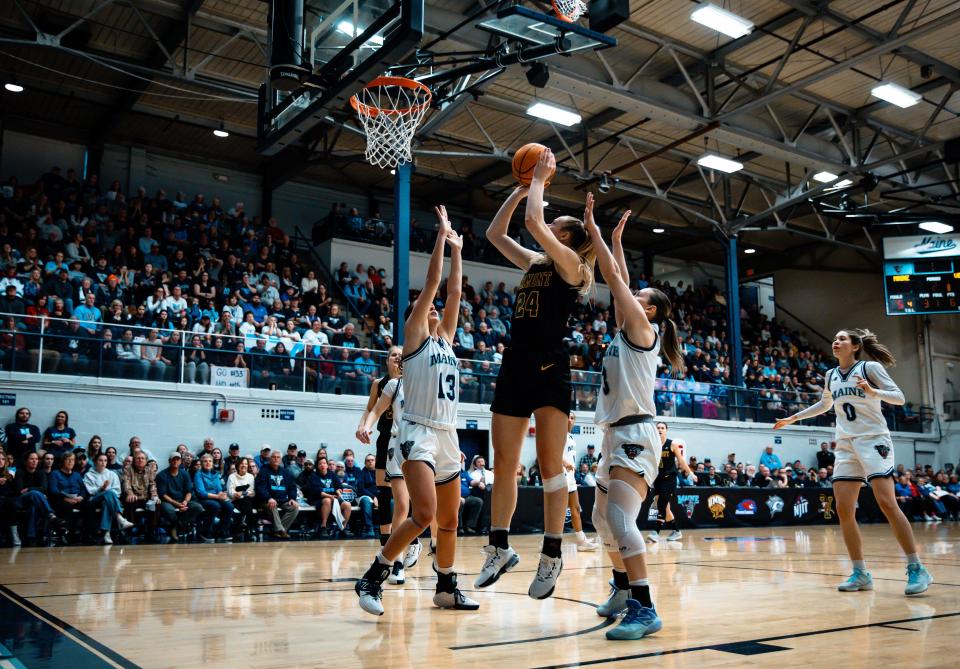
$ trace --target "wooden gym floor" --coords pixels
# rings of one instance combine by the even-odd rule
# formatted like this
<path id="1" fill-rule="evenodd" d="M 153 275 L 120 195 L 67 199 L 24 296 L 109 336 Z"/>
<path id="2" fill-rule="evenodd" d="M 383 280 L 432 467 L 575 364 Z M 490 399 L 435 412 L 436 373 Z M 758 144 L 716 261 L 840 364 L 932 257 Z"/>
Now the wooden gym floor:
<path id="1" fill-rule="evenodd" d="M 385 616 L 374 619 L 357 608 L 352 582 L 368 564 L 377 546 L 376 541 L 349 541 L 1 550 L 0 559 L 0 667 L 193 667 L 216 668 L 371 667 L 691 667 L 805 667 L 830 663 L 840 667 L 957 667 L 956 645 L 960 635 L 960 524 L 914 525 L 923 556 L 936 581 L 927 594 L 908 599 L 902 593 L 905 578 L 902 557 L 885 525 L 864 526 L 865 553 L 877 587 L 873 592 L 838 593 L 834 586 L 850 572 L 838 527 L 797 527 L 686 531 L 682 542 L 653 545 L 648 552 L 654 596 L 665 628 L 657 635 L 637 642 L 607 642 L 603 635 L 608 622 L 597 617 L 593 607 L 607 596 L 610 560 L 603 553 L 575 553 L 571 542 L 564 546 L 565 568 L 554 598 L 540 603 L 525 595 L 537 558 L 538 536 L 513 537 L 522 564 L 490 589 L 470 594 L 482 604 L 479 613 L 440 611 L 431 607 L 434 582 L 426 549 L 403 586 L 385 586 Z M 461 587 L 468 591 L 481 564 L 482 537 L 460 539 Z"/>

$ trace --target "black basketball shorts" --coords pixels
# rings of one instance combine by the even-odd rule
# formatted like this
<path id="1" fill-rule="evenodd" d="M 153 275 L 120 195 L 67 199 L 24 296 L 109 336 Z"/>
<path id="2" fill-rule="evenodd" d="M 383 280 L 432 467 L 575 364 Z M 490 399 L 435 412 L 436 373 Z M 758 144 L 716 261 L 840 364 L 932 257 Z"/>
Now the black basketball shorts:
<path id="1" fill-rule="evenodd" d="M 664 496 L 672 496 L 676 491 L 678 478 L 676 474 L 671 474 L 667 475 L 659 475 L 654 482 L 653 491 L 653 495 Z"/>
<path id="2" fill-rule="evenodd" d="M 570 414 L 572 387 L 570 377 L 570 362 L 568 350 L 562 349 L 543 352 L 508 349 L 505 353 L 497 379 L 491 411 L 497 414 L 528 419 L 538 408 L 553 407 L 568 415 Z"/>

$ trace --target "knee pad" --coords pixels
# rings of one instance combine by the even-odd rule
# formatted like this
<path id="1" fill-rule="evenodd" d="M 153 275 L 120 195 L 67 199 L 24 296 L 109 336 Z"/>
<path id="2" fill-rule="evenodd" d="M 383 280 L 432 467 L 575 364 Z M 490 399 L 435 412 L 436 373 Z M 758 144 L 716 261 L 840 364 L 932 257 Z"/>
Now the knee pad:
<path id="1" fill-rule="evenodd" d="M 604 547 L 608 552 L 613 551 L 618 551 L 618 547 L 614 542 L 607 518 L 607 506 L 608 504 L 607 495 L 597 489 L 592 515 L 592 523 L 603 543 Z"/>
<path id="2" fill-rule="evenodd" d="M 563 490 L 566 491 L 566 476 L 562 473 L 543 480 L 543 489 L 544 493 L 551 493 Z"/>
<path id="3" fill-rule="evenodd" d="M 610 529 L 622 558 L 628 558 L 645 553 L 645 543 L 637 525 L 637 519 L 643 501 L 640 495 L 630 484 L 614 478 L 610 483 L 608 491 L 607 510 L 607 519 Z"/>

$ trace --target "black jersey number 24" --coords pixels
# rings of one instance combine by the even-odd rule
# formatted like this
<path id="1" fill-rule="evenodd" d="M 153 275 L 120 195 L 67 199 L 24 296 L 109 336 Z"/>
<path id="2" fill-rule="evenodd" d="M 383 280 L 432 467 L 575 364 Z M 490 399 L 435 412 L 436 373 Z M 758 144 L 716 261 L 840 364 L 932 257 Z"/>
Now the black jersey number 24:
<path id="1" fill-rule="evenodd" d="M 456 396 L 456 378 L 454 374 L 449 374 L 445 377 L 441 374 L 439 377 L 438 399 L 443 399 L 454 400 Z M 446 391 L 444 387 L 445 382 L 447 387 Z"/>
<path id="2" fill-rule="evenodd" d="M 842 404 L 842 409 L 846 417 L 850 422 L 855 421 L 857 417 L 855 408 L 852 404 L 848 403 Z"/>
<path id="3" fill-rule="evenodd" d="M 518 294 L 513 314 L 513 318 L 525 318 L 523 317 L 537 318 L 539 310 L 539 290 L 533 290 L 528 292 Z"/>

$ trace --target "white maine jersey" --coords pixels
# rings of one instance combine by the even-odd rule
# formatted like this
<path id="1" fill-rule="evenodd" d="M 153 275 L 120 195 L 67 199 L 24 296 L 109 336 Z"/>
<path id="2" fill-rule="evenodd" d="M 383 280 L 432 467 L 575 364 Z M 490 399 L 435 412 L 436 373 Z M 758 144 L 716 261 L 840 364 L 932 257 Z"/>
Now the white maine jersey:
<path id="1" fill-rule="evenodd" d="M 404 394 L 403 419 L 438 429 L 455 430 L 459 395 L 459 372 L 456 359 L 451 346 L 441 337 L 436 338 L 428 337 L 415 352 L 403 358 L 402 371 Z"/>
<path id="2" fill-rule="evenodd" d="M 571 465 L 576 469 L 576 443 L 571 434 L 567 434 L 563 455 L 563 461 Z"/>
<path id="3" fill-rule="evenodd" d="M 876 387 L 878 377 L 867 372 L 867 361 L 856 361 L 845 375 L 838 367 L 828 371 L 826 378 L 827 388 L 830 392 L 836 417 L 836 439 L 845 439 L 888 434 L 889 430 L 884 416 L 881 411 L 881 399 L 874 397 L 868 397 L 857 385 L 857 377 L 865 379 Z M 881 366 L 874 361 L 871 365 Z"/>
<path id="4" fill-rule="evenodd" d="M 383 393 L 392 398 L 391 404 L 392 416 L 391 437 L 396 437 L 403 412 L 404 404 L 404 386 L 402 377 L 396 379 L 392 379 L 384 386 Z"/>
<path id="5" fill-rule="evenodd" d="M 566 480 L 568 492 L 574 492 L 577 488 L 575 473 L 577 468 L 576 453 L 576 443 L 571 434 L 568 433 L 566 439 L 563 455 L 563 462 L 570 465 L 572 469 L 563 468 Z"/>
<path id="6" fill-rule="evenodd" d="M 660 340 L 658 326 L 653 325 L 657 335 L 652 347 L 648 349 L 638 346 L 628 340 L 622 328 L 608 346 L 603 359 L 601 385 L 599 399 L 595 415 L 595 423 L 604 428 L 626 417 L 638 415 L 655 416 L 654 387 L 659 360 Z"/>

